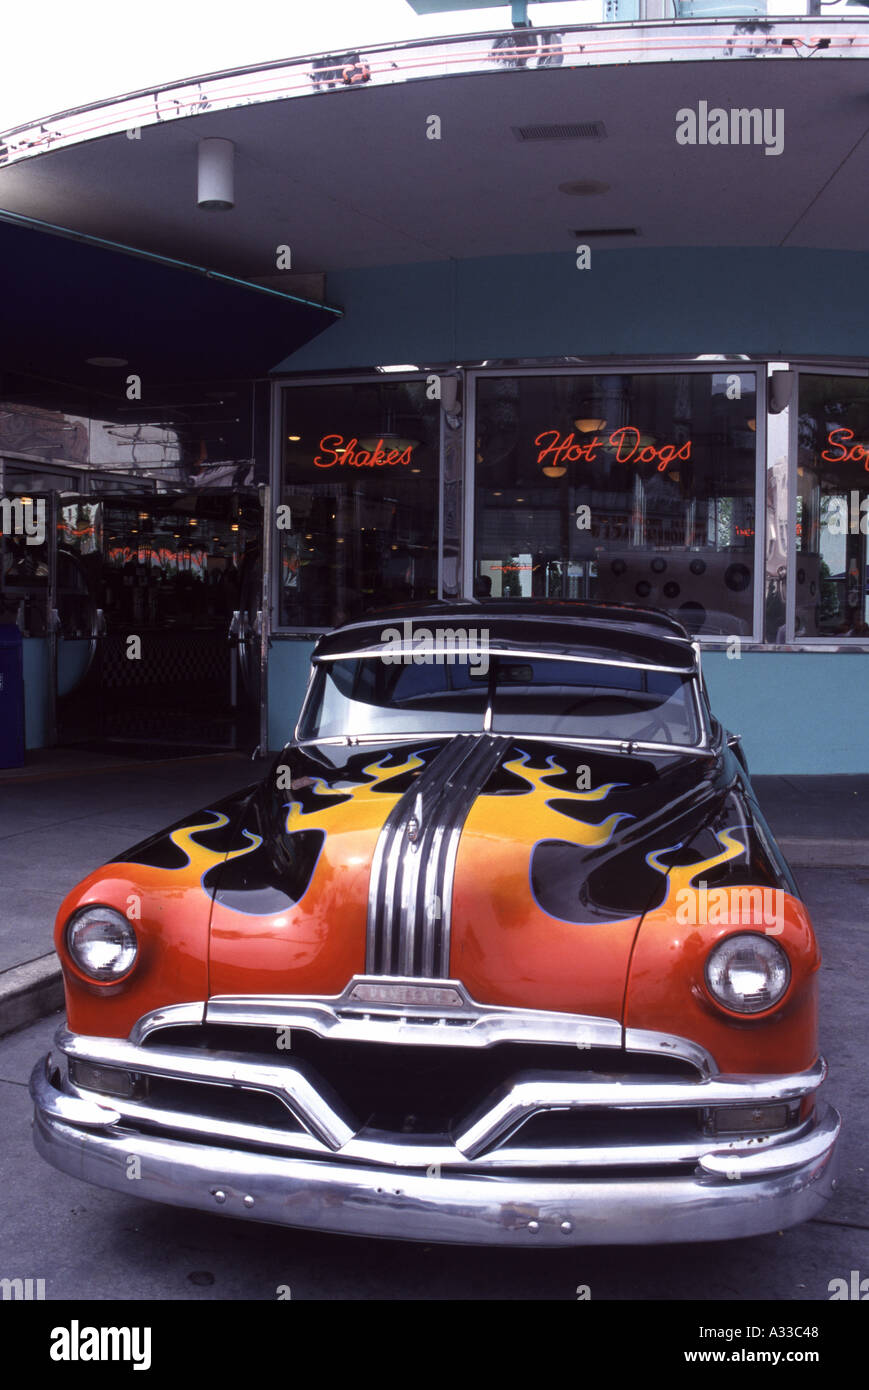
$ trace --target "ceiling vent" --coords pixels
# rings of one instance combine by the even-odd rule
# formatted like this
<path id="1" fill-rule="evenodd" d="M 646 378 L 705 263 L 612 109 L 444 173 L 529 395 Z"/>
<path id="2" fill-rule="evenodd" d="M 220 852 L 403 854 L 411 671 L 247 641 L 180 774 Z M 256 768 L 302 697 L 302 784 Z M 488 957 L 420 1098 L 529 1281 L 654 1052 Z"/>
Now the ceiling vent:
<path id="1" fill-rule="evenodd" d="M 639 235 L 639 229 L 635 227 L 607 227 L 602 228 L 577 229 L 570 233 L 573 237 L 584 240 L 596 237 L 633 237 Z"/>
<path id="2" fill-rule="evenodd" d="M 583 139 L 601 139 L 606 137 L 606 130 L 602 121 L 587 121 L 585 122 L 549 124 L 533 124 L 511 128 L 518 141 L 545 141 Z"/>

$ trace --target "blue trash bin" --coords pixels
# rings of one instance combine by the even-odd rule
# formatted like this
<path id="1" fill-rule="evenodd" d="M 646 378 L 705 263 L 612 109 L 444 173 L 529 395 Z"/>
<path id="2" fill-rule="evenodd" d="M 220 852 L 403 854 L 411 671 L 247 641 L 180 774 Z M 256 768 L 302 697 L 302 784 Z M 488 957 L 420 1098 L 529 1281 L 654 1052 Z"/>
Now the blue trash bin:
<path id="1" fill-rule="evenodd" d="M 0 768 L 18 767 L 24 764 L 24 704 L 23 649 L 22 634 L 16 625 L 0 625 Z"/>

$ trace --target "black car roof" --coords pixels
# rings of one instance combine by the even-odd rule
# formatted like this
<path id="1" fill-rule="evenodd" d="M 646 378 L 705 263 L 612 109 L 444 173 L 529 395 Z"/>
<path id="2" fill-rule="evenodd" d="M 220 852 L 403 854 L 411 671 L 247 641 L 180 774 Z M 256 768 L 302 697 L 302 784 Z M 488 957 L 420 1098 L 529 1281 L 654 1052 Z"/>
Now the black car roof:
<path id="1" fill-rule="evenodd" d="M 314 660 L 328 660 L 344 655 L 378 650 L 391 640 L 382 636 L 387 627 L 403 631 L 403 624 L 410 621 L 413 631 L 435 627 L 486 630 L 488 649 L 564 655 L 576 654 L 626 660 L 690 671 L 696 662 L 690 636 L 680 624 L 663 611 L 625 604 L 554 600 L 485 599 L 403 605 L 376 610 L 321 637 L 313 655 Z"/>

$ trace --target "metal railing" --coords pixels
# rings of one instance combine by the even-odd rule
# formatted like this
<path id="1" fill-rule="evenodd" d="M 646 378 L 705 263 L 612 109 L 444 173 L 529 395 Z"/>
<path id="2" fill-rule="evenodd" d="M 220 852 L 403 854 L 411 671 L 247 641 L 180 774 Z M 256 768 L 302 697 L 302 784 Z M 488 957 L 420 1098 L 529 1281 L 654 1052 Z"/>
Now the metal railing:
<path id="1" fill-rule="evenodd" d="M 559 29 L 514 29 L 407 42 L 284 59 L 190 78 L 87 104 L 0 132 L 0 165 L 113 133 L 139 139 L 142 128 L 209 112 L 315 94 L 336 94 L 419 79 L 482 73 L 670 61 L 753 58 L 785 60 L 813 55 L 824 59 L 869 56 L 869 0 L 658 0 L 588 0 L 588 22 Z"/>

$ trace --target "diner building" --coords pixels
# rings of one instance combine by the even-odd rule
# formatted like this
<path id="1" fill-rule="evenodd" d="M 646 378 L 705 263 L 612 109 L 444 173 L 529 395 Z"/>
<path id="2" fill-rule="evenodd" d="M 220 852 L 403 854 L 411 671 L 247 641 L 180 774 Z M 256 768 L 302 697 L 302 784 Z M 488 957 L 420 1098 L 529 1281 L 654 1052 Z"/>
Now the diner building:
<path id="1" fill-rule="evenodd" d="M 869 672 L 869 224 L 861 212 L 869 196 L 869 11 L 854 6 L 819 15 L 793 4 L 676 5 L 677 17 L 621 13 L 605 0 L 587 25 L 540 31 L 528 6 L 494 9 L 489 33 L 282 60 L 120 97 L 18 127 L 0 137 L 0 624 L 23 635 L 27 747 L 280 749 L 295 724 L 317 635 L 371 607 L 427 599 L 591 599 L 664 608 L 696 637 L 715 710 L 742 739 L 753 772 L 869 772 L 869 732 L 863 717 Z"/>

